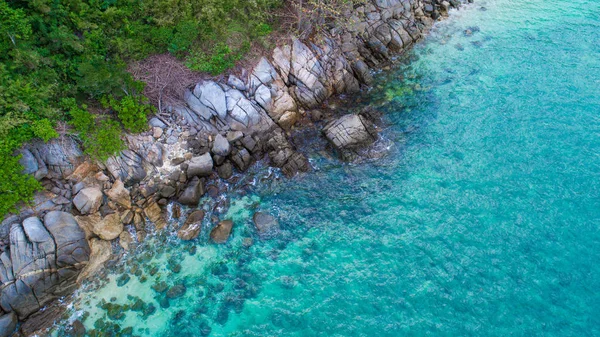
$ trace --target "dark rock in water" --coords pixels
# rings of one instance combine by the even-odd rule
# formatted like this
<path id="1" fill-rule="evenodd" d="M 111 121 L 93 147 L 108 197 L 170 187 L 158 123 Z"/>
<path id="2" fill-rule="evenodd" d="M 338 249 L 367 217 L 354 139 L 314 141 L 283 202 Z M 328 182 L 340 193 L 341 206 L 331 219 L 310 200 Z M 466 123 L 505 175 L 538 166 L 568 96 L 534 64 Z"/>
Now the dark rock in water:
<path id="1" fill-rule="evenodd" d="M 155 313 L 156 311 L 156 307 L 151 303 L 147 306 L 146 306 L 143 312 L 143 316 L 146 317 L 147 317 Z"/>
<path id="2" fill-rule="evenodd" d="M 215 318 L 215 322 L 221 325 L 223 325 L 228 321 L 229 315 L 229 308 L 225 305 L 224 305 L 220 307 L 217 313 Z"/>
<path id="3" fill-rule="evenodd" d="M 329 123 L 324 127 L 323 132 L 328 140 L 340 154 L 344 160 L 353 160 L 357 155 L 357 150 L 369 145 L 377 140 L 377 134 L 373 123 L 364 116 L 355 114 L 351 114 L 343 116 Z"/>
<path id="4" fill-rule="evenodd" d="M 75 320 L 72 324 L 71 328 L 72 334 L 75 337 L 84 337 L 86 334 L 86 329 L 82 322 L 79 320 Z"/>
<path id="5" fill-rule="evenodd" d="M 128 283 L 130 279 L 130 276 L 127 274 L 122 274 L 122 275 L 118 277 L 117 282 L 117 286 L 120 287 L 121 287 Z"/>
<path id="6" fill-rule="evenodd" d="M 152 289 L 158 293 L 163 293 L 168 289 L 168 285 L 164 281 L 160 281 L 162 282 L 156 283 L 152 286 Z"/>
<path id="7" fill-rule="evenodd" d="M 211 269 L 212 274 L 217 276 L 219 275 L 223 275 L 229 272 L 229 270 L 226 264 L 222 263 L 220 263 L 215 266 Z"/>
<path id="8" fill-rule="evenodd" d="M 211 230 L 210 236 L 212 240 L 216 243 L 225 243 L 228 239 L 230 235 L 233 225 L 233 221 L 229 220 L 225 220 L 220 222 L 219 223 L 216 227 Z"/>
<path id="9" fill-rule="evenodd" d="M 123 329 L 119 335 L 125 337 L 134 335 L 133 334 L 133 327 L 127 327 Z"/>
<path id="10" fill-rule="evenodd" d="M 186 289 L 185 285 L 181 284 L 177 284 L 169 289 L 166 294 L 167 298 L 171 299 L 178 298 L 184 295 L 186 291 Z"/>
<path id="11" fill-rule="evenodd" d="M 159 303 L 161 308 L 165 309 L 170 307 L 169 299 L 166 297 L 164 297 L 160 299 Z"/>
<path id="12" fill-rule="evenodd" d="M 279 229 L 279 224 L 276 218 L 269 214 L 261 212 L 256 212 L 253 217 L 253 221 L 256 227 L 260 234 L 265 234 L 270 233 Z"/>
<path id="13" fill-rule="evenodd" d="M 209 336 L 212 330 L 211 328 L 206 321 L 202 321 L 199 328 L 201 336 Z"/>
<path id="14" fill-rule="evenodd" d="M 10 313 L 5 314 L 0 317 L 0 337 L 6 337 L 11 336 L 15 329 L 17 325 L 18 321 L 17 317 L 14 313 L 10 312 Z"/>
<path id="15" fill-rule="evenodd" d="M 185 240 L 192 240 L 198 237 L 199 234 L 202 227 L 202 221 L 206 213 L 202 210 L 196 210 L 189 215 L 182 227 L 178 230 L 177 235 L 180 239 Z"/>
<path id="16" fill-rule="evenodd" d="M 204 194 L 204 187 L 202 181 L 198 177 L 194 177 L 187 185 L 181 194 L 178 200 L 181 204 L 192 206 L 197 206 L 200 199 Z"/>

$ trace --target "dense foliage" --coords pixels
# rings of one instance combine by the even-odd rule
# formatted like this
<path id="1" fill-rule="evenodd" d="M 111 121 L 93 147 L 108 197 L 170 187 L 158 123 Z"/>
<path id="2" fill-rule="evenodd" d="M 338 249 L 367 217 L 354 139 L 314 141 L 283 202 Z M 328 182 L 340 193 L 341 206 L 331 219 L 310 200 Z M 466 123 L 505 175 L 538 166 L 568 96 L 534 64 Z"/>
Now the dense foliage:
<path id="1" fill-rule="evenodd" d="M 47 140 L 59 135 L 55 130 L 57 123 L 71 126 L 66 130 L 80 138 L 87 153 L 102 160 L 124 147 L 119 135 L 122 127 L 131 132 L 140 132 L 146 128 L 146 116 L 153 111 L 141 94 L 143 86 L 135 81 L 126 69 L 128 63 L 154 54 L 169 52 L 184 60 L 191 69 L 217 74 L 231 67 L 249 48 L 251 41 L 270 32 L 266 13 L 281 0 L 0 0 L 0 154 L 3 162 L 0 169 L 0 217 L 21 200 L 27 200 L 40 185 L 32 178 L 22 176 L 18 158 L 11 155 L 26 141 L 35 137 Z M 94 106 L 93 114 L 87 109 Z"/>

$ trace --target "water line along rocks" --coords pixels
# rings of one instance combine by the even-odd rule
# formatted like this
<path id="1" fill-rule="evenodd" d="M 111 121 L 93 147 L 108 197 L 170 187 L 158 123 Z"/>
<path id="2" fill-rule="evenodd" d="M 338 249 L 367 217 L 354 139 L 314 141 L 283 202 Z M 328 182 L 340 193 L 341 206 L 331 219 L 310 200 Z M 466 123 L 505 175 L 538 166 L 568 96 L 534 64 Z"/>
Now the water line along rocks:
<path id="1" fill-rule="evenodd" d="M 0 230 L 2 253 L 2 315 L 10 315 L 13 311 L 21 321 L 59 294 L 69 293 L 83 268 L 89 263 L 90 267 L 82 276 L 92 276 L 113 253 L 109 241 L 118 239 L 123 247 L 144 239 L 149 231 L 166 227 L 165 205 L 173 201 L 196 208 L 206 192 L 206 184 L 213 179 L 230 179 L 236 170 L 242 172 L 255 162 L 265 157 L 288 177 L 311 168 L 307 158 L 296 149 L 288 133 L 310 110 L 318 107 L 331 96 L 358 91 L 372 82 L 371 70 L 390 62 L 392 56 L 408 48 L 424 34 L 433 21 L 460 3 L 456 1 L 422 0 L 370 0 L 345 14 L 349 24 L 342 27 L 323 29 L 319 43 L 292 38 L 275 49 L 270 56 L 261 58 L 255 66 L 223 81 L 204 80 L 186 92 L 182 102 L 170 106 L 149 121 L 151 128 L 147 133 L 126 136 L 127 149 L 101 163 L 92 163 L 84 156 L 78 143 L 67 136 L 45 142 L 33 142 L 21 150 L 24 169 L 40 181 L 46 190 L 37 194 L 31 206 L 3 221 Z M 357 148 L 372 143 L 377 137 L 369 119 L 361 115 L 340 116 L 326 124 L 323 133 L 345 160 L 358 155 Z M 258 212 L 254 220 L 260 234 L 278 228 L 276 219 Z M 231 232 L 230 223 L 223 221 L 214 230 L 213 242 L 226 241 Z M 196 220 L 177 233 L 183 239 L 195 239 L 201 228 Z M 25 272 L 14 268 L 28 259 L 33 261 Z M 0 316 L 8 329 L 12 327 L 12 316 Z M 35 275 L 47 275 L 41 285 L 35 282 Z M 39 256 L 57 256 L 56 262 Z M 58 226 L 66 232 L 53 233 Z"/>

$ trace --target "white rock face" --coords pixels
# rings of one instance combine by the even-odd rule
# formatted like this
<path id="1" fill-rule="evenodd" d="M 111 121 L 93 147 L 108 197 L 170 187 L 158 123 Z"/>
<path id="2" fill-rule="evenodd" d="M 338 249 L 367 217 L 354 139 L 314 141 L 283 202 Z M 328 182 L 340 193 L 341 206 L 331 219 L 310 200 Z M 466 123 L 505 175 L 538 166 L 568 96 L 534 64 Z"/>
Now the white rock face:
<path id="1" fill-rule="evenodd" d="M 205 81 L 207 82 L 199 83 L 194 89 L 193 94 L 198 98 L 201 103 L 213 111 L 219 118 L 223 120 L 226 118 L 227 112 L 226 96 L 224 90 L 216 83 L 212 81 Z"/>

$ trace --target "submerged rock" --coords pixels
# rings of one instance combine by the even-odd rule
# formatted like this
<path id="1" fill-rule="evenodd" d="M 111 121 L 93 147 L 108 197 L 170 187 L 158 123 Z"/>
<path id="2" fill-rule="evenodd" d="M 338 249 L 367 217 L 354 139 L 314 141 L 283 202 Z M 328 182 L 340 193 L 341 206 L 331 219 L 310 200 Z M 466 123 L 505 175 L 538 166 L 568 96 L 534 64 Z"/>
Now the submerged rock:
<path id="1" fill-rule="evenodd" d="M 260 234 L 265 234 L 270 233 L 279 229 L 279 224 L 276 218 L 269 214 L 261 212 L 256 212 L 253 216 L 253 221 L 256 227 Z"/>
<path id="2" fill-rule="evenodd" d="M 182 296 L 186 293 L 186 289 L 185 285 L 181 284 L 177 284 L 169 289 L 166 294 L 167 298 L 171 299 L 178 298 Z"/>
<path id="3" fill-rule="evenodd" d="M 228 239 L 230 235 L 233 225 L 233 221 L 229 220 L 225 220 L 220 222 L 219 222 L 217 226 L 211 230 L 210 236 L 212 240 L 216 243 L 225 243 Z"/>

